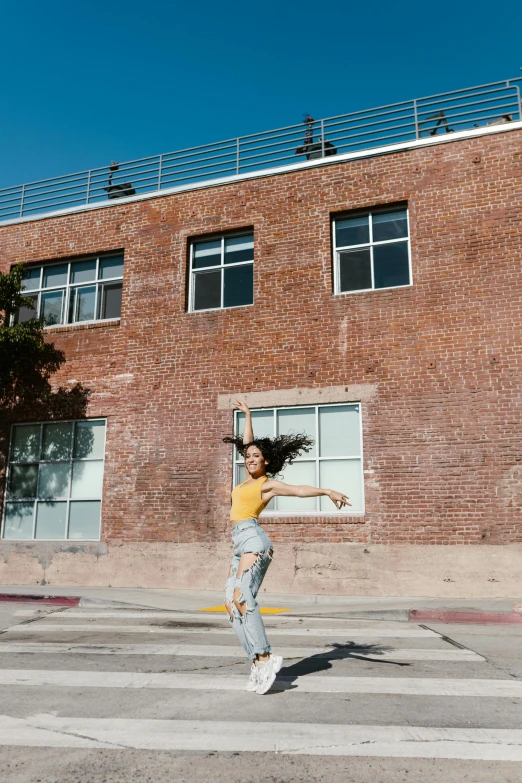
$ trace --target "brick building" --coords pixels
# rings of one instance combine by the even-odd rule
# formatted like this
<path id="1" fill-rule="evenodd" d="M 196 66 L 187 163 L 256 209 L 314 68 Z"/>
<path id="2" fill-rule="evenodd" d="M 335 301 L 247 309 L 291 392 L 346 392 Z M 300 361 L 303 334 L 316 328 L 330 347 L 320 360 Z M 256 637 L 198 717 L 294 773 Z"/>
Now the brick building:
<path id="1" fill-rule="evenodd" d="M 161 188 L 136 186 L 140 168 L 111 169 L 103 198 L 65 205 L 39 186 L 48 202 L 0 221 L 0 271 L 20 261 L 27 267 L 27 288 L 46 323 L 47 335 L 68 358 L 53 380 L 55 387 L 81 385 L 90 392 L 82 417 L 60 416 L 49 423 L 29 416 L 11 429 L 3 505 L 1 582 L 217 589 L 222 585 L 230 551 L 227 521 L 231 483 L 241 479 L 241 464 L 220 439 L 242 425 L 233 412 L 231 396 L 243 394 L 254 411 L 256 434 L 307 430 L 316 440 L 315 450 L 295 463 L 284 476 L 291 483 L 320 483 L 349 493 L 354 507 L 340 514 L 328 500 L 281 499 L 263 514 L 263 523 L 276 546 L 275 562 L 265 583 L 268 591 L 369 595 L 497 596 L 518 594 L 522 552 L 522 355 L 520 325 L 522 313 L 522 124 L 519 113 L 491 112 L 450 128 L 447 102 L 424 131 L 417 118 L 414 138 L 367 142 L 355 150 L 321 139 L 310 123 L 296 158 L 284 162 Z M 120 192 L 111 191 L 121 170 Z"/>

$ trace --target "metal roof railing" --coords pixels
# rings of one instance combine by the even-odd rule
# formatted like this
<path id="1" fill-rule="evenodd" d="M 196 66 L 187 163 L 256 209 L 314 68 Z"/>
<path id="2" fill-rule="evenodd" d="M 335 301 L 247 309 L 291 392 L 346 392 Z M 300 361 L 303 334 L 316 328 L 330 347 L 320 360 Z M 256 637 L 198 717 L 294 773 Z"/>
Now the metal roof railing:
<path id="1" fill-rule="evenodd" d="M 310 117 L 300 124 L 128 162 L 0 189 L 0 222 L 131 196 L 223 177 L 245 174 L 302 161 L 390 145 L 422 138 L 522 119 L 522 105 L 518 78 L 411 100 L 316 121 Z"/>

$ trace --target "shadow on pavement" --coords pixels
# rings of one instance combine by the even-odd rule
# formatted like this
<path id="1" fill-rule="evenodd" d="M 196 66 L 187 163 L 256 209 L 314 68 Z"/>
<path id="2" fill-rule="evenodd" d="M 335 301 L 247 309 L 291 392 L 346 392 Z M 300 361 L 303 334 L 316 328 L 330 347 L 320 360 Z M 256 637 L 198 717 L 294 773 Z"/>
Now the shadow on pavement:
<path id="1" fill-rule="evenodd" d="M 403 662 L 384 660 L 368 656 L 377 656 L 394 649 L 380 645 L 362 645 L 351 641 L 343 644 L 337 643 L 332 645 L 333 649 L 328 650 L 323 653 L 318 653 L 290 665 L 284 666 L 278 674 L 278 678 L 274 684 L 272 691 L 274 693 L 292 689 L 297 686 L 292 684 L 300 677 L 331 669 L 332 665 L 331 661 L 336 660 L 355 659 L 402 667 L 410 666 L 411 664 Z"/>

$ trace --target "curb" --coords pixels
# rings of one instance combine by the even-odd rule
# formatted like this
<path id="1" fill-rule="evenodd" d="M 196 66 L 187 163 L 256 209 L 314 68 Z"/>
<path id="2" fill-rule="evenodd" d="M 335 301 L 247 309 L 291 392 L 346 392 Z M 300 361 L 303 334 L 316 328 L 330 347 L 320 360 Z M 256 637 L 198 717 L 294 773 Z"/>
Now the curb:
<path id="1" fill-rule="evenodd" d="M 62 606 L 78 606 L 80 602 L 80 596 L 49 596 L 38 594 L 22 594 L 0 593 L 0 602 L 14 602 L 19 603 L 24 602 L 29 603 Z"/>
<path id="2" fill-rule="evenodd" d="M 304 612 L 300 612 L 298 608 L 296 608 L 287 613 L 286 616 L 313 617 L 326 617 L 334 619 L 361 620 L 394 621 L 409 621 L 409 610 L 392 610 L 344 611 L 336 611 L 331 608 L 323 614 L 311 613 L 305 608 Z"/>
<path id="3" fill-rule="evenodd" d="M 408 618 L 410 622 L 431 622 L 448 624 L 452 623 L 459 624 L 500 625 L 498 624 L 522 625 L 522 613 L 516 612 L 491 612 L 469 611 L 445 610 L 411 610 Z"/>

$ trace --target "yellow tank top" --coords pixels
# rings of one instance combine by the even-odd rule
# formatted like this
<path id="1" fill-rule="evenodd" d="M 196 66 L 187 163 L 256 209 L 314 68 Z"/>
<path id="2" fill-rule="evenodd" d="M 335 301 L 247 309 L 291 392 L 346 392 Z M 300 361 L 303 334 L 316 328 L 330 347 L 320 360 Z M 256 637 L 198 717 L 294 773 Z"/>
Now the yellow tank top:
<path id="1" fill-rule="evenodd" d="M 257 519 L 259 515 L 264 509 L 266 504 L 261 500 L 261 492 L 262 484 L 269 478 L 265 475 L 256 480 L 249 483 L 244 482 L 234 488 L 232 492 L 232 502 L 230 516 L 230 522 L 238 522 L 246 519 L 253 518 Z M 250 482 L 250 479 L 245 480 Z"/>

